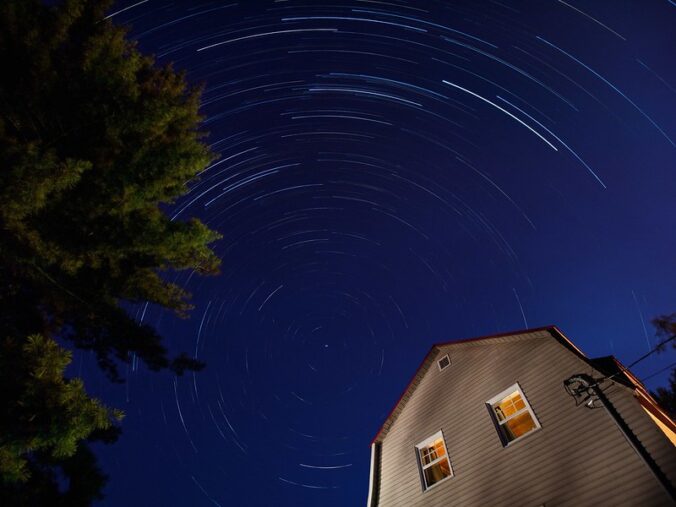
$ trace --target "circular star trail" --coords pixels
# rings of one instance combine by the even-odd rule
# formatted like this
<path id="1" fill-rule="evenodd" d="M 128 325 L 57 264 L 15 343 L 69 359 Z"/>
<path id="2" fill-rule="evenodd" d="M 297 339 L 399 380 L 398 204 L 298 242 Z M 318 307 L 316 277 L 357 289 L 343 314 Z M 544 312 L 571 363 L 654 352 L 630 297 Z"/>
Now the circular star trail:
<path id="1" fill-rule="evenodd" d="M 221 157 L 188 184 L 189 192 L 167 209 L 174 221 L 197 217 L 224 236 L 213 247 L 222 260 L 222 275 L 211 279 L 181 272 L 174 280 L 193 294 L 194 311 L 186 321 L 145 304 L 134 310 L 138 320 L 158 328 L 172 350 L 184 350 L 208 364 L 204 371 L 179 377 L 150 373 L 132 357 L 123 387 L 99 383 L 97 395 L 127 411 L 122 441 L 99 451 L 103 468 L 111 476 L 106 502 L 111 505 L 356 505 L 366 502 L 370 441 L 432 342 L 557 323 L 589 356 L 614 354 L 627 361 L 655 345 L 649 318 L 672 310 L 676 290 L 673 253 L 676 116 L 676 77 L 673 67 L 675 7 L 668 1 L 622 3 L 374 0 L 205 2 L 148 0 L 115 4 L 109 18 L 131 27 L 130 36 L 161 62 L 186 71 L 189 82 L 204 84 L 202 107 L 207 142 Z M 668 364 L 670 357 L 647 360 L 637 372 L 645 376 Z M 80 356 L 82 374 L 96 378 L 94 360 Z"/>

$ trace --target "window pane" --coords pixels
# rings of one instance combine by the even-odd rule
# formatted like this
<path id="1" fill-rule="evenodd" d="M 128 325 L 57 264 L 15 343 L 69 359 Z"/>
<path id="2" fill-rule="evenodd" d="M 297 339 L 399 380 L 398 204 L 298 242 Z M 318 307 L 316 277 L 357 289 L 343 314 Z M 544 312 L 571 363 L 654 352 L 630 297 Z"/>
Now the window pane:
<path id="1" fill-rule="evenodd" d="M 522 413 L 500 426 L 503 431 L 503 433 L 509 442 L 531 431 L 536 428 L 535 422 L 529 412 Z"/>
<path id="2" fill-rule="evenodd" d="M 502 421 L 516 413 L 519 410 L 525 408 L 525 404 L 518 391 L 511 394 L 493 406 L 495 412 L 498 420 Z"/>
<path id="3" fill-rule="evenodd" d="M 421 456 L 421 460 L 424 465 L 426 465 L 437 459 L 438 455 L 434 447 L 426 447 L 421 449 L 420 448 Z"/>
<path id="4" fill-rule="evenodd" d="M 425 469 L 424 468 L 425 482 L 428 488 L 429 487 L 443 479 L 451 475 L 448 459 L 444 458 L 439 462 Z"/>
<path id="5" fill-rule="evenodd" d="M 515 407 L 510 403 L 504 403 L 501 408 L 503 409 L 503 412 L 506 417 L 513 415 L 516 411 Z"/>
<path id="6" fill-rule="evenodd" d="M 437 440 L 428 446 L 419 449 L 422 463 L 426 465 L 443 456 L 445 453 L 444 445 L 442 440 Z"/>

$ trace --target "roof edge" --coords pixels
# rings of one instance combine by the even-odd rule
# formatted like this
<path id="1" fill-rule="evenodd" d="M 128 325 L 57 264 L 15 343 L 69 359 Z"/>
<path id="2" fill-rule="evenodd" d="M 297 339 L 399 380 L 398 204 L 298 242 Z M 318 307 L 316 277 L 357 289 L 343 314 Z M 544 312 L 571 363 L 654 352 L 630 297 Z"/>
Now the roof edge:
<path id="1" fill-rule="evenodd" d="M 667 412 L 660 405 L 640 379 L 637 377 L 614 356 L 610 356 L 617 366 L 622 375 L 626 378 L 633 388 L 635 396 L 643 408 L 659 420 L 673 432 L 676 433 L 676 423 Z"/>
<path id="2" fill-rule="evenodd" d="M 633 390 L 641 405 L 670 429 L 676 433 L 676 424 L 652 396 L 650 392 L 640 380 L 613 355 L 592 359 L 587 356 L 555 325 L 540 327 L 486 335 L 478 337 L 434 343 L 425 355 L 396 402 L 380 426 L 379 430 L 371 441 L 371 445 L 377 442 L 387 423 L 399 406 L 431 354 L 436 350 L 444 346 L 482 341 L 488 339 L 506 337 L 543 331 L 547 331 L 563 346 L 591 366 L 598 369 L 599 365 L 599 360 L 608 359 L 613 362 L 620 376 L 615 380 Z"/>
<path id="3" fill-rule="evenodd" d="M 419 372 L 432 352 L 439 347 L 455 344 L 467 343 L 485 340 L 495 338 L 513 336 L 521 334 L 527 334 L 542 331 L 549 331 L 558 334 L 576 353 L 581 354 L 586 360 L 586 356 L 554 325 L 546 326 L 492 334 L 478 337 L 434 343 L 425 355 L 396 402 L 380 426 L 379 430 L 371 441 L 371 445 L 377 442 L 379 437 L 382 432 L 385 425 L 401 402 L 416 378 Z"/>

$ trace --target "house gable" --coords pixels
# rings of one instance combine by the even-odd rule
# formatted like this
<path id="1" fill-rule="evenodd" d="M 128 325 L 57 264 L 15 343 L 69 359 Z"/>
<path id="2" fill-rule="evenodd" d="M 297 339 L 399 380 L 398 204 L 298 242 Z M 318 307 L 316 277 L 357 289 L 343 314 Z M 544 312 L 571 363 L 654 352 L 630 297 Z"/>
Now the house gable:
<path id="1" fill-rule="evenodd" d="M 550 327 L 463 341 L 433 345 L 375 439 L 374 451 L 377 456 L 374 497 L 378 499 L 373 505 L 394 505 L 501 504 L 507 501 L 503 495 L 517 495 L 516 504 L 541 504 L 544 500 L 570 505 L 586 501 L 594 488 L 607 488 L 614 500 L 620 501 L 622 487 L 634 499 L 665 506 L 664 497 L 646 468 L 604 411 L 578 407 L 564 389 L 563 381 L 571 375 L 587 372 L 596 379 L 617 372 L 607 393 L 667 475 L 673 478 L 676 465 L 673 449 L 635 398 L 637 388 L 621 366 L 609 371 L 609 363 L 596 366 L 555 328 Z M 543 427 L 506 448 L 491 420 L 486 402 L 515 383 L 519 385 Z M 435 434 L 442 429 L 454 476 L 437 488 L 425 492 L 416 458 L 415 444 Z M 452 364 L 442 372 L 436 365 L 436 361 L 448 353 Z"/>
<path id="2" fill-rule="evenodd" d="M 383 439 L 399 415 L 413 395 L 418 386 L 431 367 L 436 365 L 437 359 L 448 353 L 452 363 L 453 346 L 472 344 L 480 346 L 532 338 L 551 338 L 552 336 L 565 342 L 573 351 L 586 359 L 583 353 L 578 349 L 553 325 L 544 327 L 485 336 L 438 343 L 432 345 L 398 400 L 389 413 L 372 442 L 377 442 Z"/>

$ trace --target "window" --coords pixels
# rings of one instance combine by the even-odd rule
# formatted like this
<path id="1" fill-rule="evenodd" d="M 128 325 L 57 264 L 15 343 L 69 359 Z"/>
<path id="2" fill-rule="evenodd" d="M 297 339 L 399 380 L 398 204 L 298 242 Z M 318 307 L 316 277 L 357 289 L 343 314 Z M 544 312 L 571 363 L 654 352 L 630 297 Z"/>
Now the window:
<path id="1" fill-rule="evenodd" d="M 517 383 L 515 385 L 504 391 L 487 402 L 494 419 L 504 445 L 506 446 L 512 442 L 521 438 L 535 430 L 541 428 L 523 392 Z"/>
<path id="2" fill-rule="evenodd" d="M 453 475 L 448 456 L 442 432 L 439 432 L 420 443 L 416 445 L 424 488 L 426 490 Z"/>
<path id="3" fill-rule="evenodd" d="M 446 354 L 440 359 L 437 362 L 439 370 L 442 371 L 446 368 L 451 364 L 448 354 Z"/>

